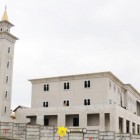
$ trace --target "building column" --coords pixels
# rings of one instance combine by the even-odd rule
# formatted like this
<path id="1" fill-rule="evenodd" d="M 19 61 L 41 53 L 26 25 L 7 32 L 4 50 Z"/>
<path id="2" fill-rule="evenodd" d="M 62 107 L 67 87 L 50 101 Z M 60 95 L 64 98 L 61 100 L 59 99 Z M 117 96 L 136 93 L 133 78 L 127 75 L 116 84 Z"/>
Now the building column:
<path id="1" fill-rule="evenodd" d="M 138 133 L 137 129 L 138 131 L 138 127 L 136 123 L 135 124 L 135 134 L 139 134 Z"/>
<path id="2" fill-rule="evenodd" d="M 83 113 L 79 114 L 79 127 L 82 128 L 86 128 L 87 126 L 87 114 L 86 113 Z"/>
<path id="3" fill-rule="evenodd" d="M 119 133 L 119 124 L 118 126 L 119 121 L 118 118 L 114 112 L 111 112 L 110 115 L 110 131 L 114 131 L 118 133 Z"/>
<path id="4" fill-rule="evenodd" d="M 65 114 L 64 114 L 60 113 L 62 114 L 58 114 L 58 121 L 57 125 L 60 126 L 65 126 Z"/>
<path id="5" fill-rule="evenodd" d="M 139 134 L 140 134 L 140 126 L 139 123 L 137 127 L 139 131 L 136 132 Z"/>
<path id="6" fill-rule="evenodd" d="M 123 133 L 126 133 L 126 120 L 127 119 L 123 118 Z"/>
<path id="7" fill-rule="evenodd" d="M 132 123 L 133 122 L 129 121 L 129 130 L 132 135 Z"/>
<path id="8" fill-rule="evenodd" d="M 39 116 L 41 115 L 37 115 L 37 124 L 44 125 L 44 115 Z"/>
<path id="9" fill-rule="evenodd" d="M 100 113 L 100 131 L 105 131 L 105 113 Z"/>

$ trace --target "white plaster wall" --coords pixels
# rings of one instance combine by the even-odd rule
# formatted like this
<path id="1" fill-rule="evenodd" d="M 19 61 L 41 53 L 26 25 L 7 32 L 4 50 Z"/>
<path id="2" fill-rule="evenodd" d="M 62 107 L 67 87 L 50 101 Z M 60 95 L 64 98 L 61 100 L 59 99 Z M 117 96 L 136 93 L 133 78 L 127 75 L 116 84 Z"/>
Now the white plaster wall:
<path id="1" fill-rule="evenodd" d="M 107 85 L 106 78 L 94 78 L 88 77 L 90 78 L 86 78 L 74 79 L 74 80 L 70 78 L 56 80 L 52 81 L 46 80 L 46 82 L 41 82 L 33 84 L 32 85 L 32 108 L 38 108 L 43 107 L 43 102 L 45 102 L 45 101 L 49 103 L 49 107 L 63 106 L 63 101 L 65 100 L 69 100 L 69 105 L 72 106 L 79 106 L 84 105 L 84 99 L 90 99 L 91 105 L 98 104 L 105 104 L 107 100 L 106 98 L 107 90 Z M 84 88 L 84 81 L 86 80 L 90 80 L 91 82 L 91 87 L 89 88 Z M 70 84 L 70 89 L 68 90 L 64 90 L 64 82 L 69 82 Z M 48 91 L 43 91 L 43 88 L 44 84 L 49 84 L 50 90 Z"/>
<path id="2" fill-rule="evenodd" d="M 98 106 L 84 107 L 71 107 L 67 108 L 63 107 L 51 107 L 44 111 L 45 110 L 44 108 L 40 109 L 19 109 L 16 114 L 16 122 L 23 122 L 24 124 L 25 120 L 27 123 L 27 120 L 25 116 L 29 116 L 36 115 L 37 117 L 37 119 L 43 119 L 41 120 L 37 120 L 37 122 L 42 122 L 41 124 L 43 125 L 43 121 L 44 117 L 42 116 L 47 115 L 57 115 L 57 125 L 60 126 L 64 124 L 65 120 L 65 115 L 69 115 L 80 114 L 85 114 L 85 120 L 84 118 L 81 120 L 80 115 L 79 116 L 79 121 L 80 121 L 82 121 L 82 123 L 80 122 L 79 123 L 79 127 L 92 129 L 99 128 L 100 130 L 101 126 L 105 125 L 105 121 L 104 123 L 102 119 L 102 122 L 99 127 L 97 126 L 87 126 L 87 123 L 84 122 L 88 121 L 86 119 L 87 114 L 92 114 L 103 113 L 101 114 L 109 113 L 110 115 L 110 131 L 114 131 L 119 132 L 119 128 L 118 119 L 120 117 L 124 119 L 125 120 L 129 120 L 130 122 L 134 122 L 135 124 L 139 124 L 140 126 L 140 117 L 139 117 L 133 113 L 117 105 L 96 105 Z M 103 130 L 108 130 L 109 128 L 109 126 L 107 125 L 103 127 L 101 127 L 105 129 Z M 59 117 L 60 117 L 64 119 L 61 119 L 60 120 L 58 124 L 58 121 Z M 68 122 L 70 126 L 71 124 L 72 126 L 72 122 Z M 64 114 L 64 118 L 62 116 L 62 114 Z M 80 124 L 84 124 L 85 125 L 80 125 Z M 106 121 L 109 122 L 109 120 Z M 71 117 L 73 117 L 72 115 Z M 70 120 L 72 120 L 71 118 Z"/>
<path id="3" fill-rule="evenodd" d="M 116 82 L 111 79 L 108 78 L 107 80 L 107 84 L 108 98 L 108 104 L 111 104 L 109 103 L 114 104 L 121 105 L 120 99 L 121 97 L 121 93 L 122 95 L 123 104 L 124 106 L 124 102 L 123 98 L 124 100 L 123 91 L 122 93 L 120 85 L 116 83 Z M 111 87 L 110 85 L 111 82 Z"/>
<path id="4" fill-rule="evenodd" d="M 76 114 L 79 115 L 79 127 L 86 128 L 94 129 L 107 130 L 119 132 L 119 117 L 123 118 L 125 123 L 126 118 L 128 121 L 140 124 L 140 118 L 132 111 L 124 109 L 123 107 L 127 107 L 127 98 L 130 93 L 131 96 L 135 95 L 129 91 L 121 81 L 114 76 L 109 73 L 101 73 L 97 74 L 93 74 L 69 76 L 49 78 L 43 79 L 39 79 L 31 80 L 32 84 L 32 108 L 24 110 L 24 115 L 23 110 L 17 111 L 16 119 L 18 123 L 26 120 L 23 119 L 27 115 L 37 115 L 37 123 L 43 125 L 44 121 L 44 115 L 57 115 L 57 126 L 65 125 L 66 115 L 72 115 Z M 100 126 L 86 126 L 92 119 L 87 117 L 87 114 L 99 114 L 100 118 L 96 118 L 93 122 L 100 120 Z M 91 88 L 84 88 L 84 80 L 91 80 Z M 64 82 L 70 82 L 70 90 L 64 90 Z M 84 99 L 91 99 L 91 106 L 85 106 L 84 104 Z M 43 91 L 43 84 L 49 84 L 49 91 Z M 63 106 L 63 100 L 69 100 L 69 106 Z M 44 101 L 49 103 L 49 107 L 45 108 L 42 106 Z M 135 100 L 138 100 L 139 96 L 138 92 L 134 92 L 137 96 L 135 96 Z M 72 117 L 67 123 L 68 125 L 72 125 Z M 110 118 L 105 118 L 105 113 L 110 114 Z M 122 96 L 122 107 L 120 107 L 120 96 Z M 113 100 L 111 104 L 109 104 L 109 99 Z M 109 81 L 111 81 L 111 88 L 109 85 Z M 125 128 L 123 131 L 126 132 Z M 23 114 L 23 116 L 20 115 Z"/>
<path id="5" fill-rule="evenodd" d="M 132 92 L 128 90 L 127 93 L 128 94 L 127 97 L 127 106 L 128 110 L 134 112 L 132 113 L 137 112 L 136 109 L 137 109 L 136 106 L 136 102 L 138 99 L 134 96 Z"/>
<path id="6" fill-rule="evenodd" d="M 1 86 L 0 91 L 0 99 L 1 103 L 0 114 L 1 116 L 5 115 L 3 116 L 10 116 L 11 110 L 11 98 L 12 86 L 12 82 L 13 66 L 14 49 L 14 42 L 10 41 L 11 40 L 4 39 L 0 37 L 0 88 Z M 8 83 L 6 83 L 6 76 L 8 76 Z M 6 113 L 4 113 L 4 109 L 5 107 L 7 108 Z M 8 53 L 8 47 L 10 47 L 10 53 Z M 7 98 L 5 98 L 5 94 L 7 90 Z M 7 69 L 7 62 L 9 62 L 9 66 Z"/>

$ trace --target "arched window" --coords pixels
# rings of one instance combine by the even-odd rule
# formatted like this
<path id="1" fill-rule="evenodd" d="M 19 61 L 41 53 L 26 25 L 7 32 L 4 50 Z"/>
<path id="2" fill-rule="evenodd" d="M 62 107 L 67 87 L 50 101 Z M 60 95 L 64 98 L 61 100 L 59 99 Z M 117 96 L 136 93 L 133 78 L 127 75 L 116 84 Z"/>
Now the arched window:
<path id="1" fill-rule="evenodd" d="M 85 99 L 84 101 L 84 105 L 90 105 L 90 99 Z"/>
<path id="2" fill-rule="evenodd" d="M 64 85 L 64 89 L 67 89 L 67 86 L 65 82 Z"/>
<path id="3" fill-rule="evenodd" d="M 49 85 L 47 83 L 47 91 L 49 91 Z"/>
<path id="4" fill-rule="evenodd" d="M 88 99 L 88 105 L 90 105 L 90 99 Z"/>
<path id="5" fill-rule="evenodd" d="M 6 99 L 7 97 L 7 92 L 6 90 L 5 97 Z"/>
<path id="6" fill-rule="evenodd" d="M 87 81 L 84 82 L 84 87 L 87 88 Z"/>
<path id="7" fill-rule="evenodd" d="M 9 62 L 7 62 L 7 68 L 9 68 Z"/>
<path id="8" fill-rule="evenodd" d="M 69 101 L 67 99 L 67 106 L 69 106 Z"/>
<path id="9" fill-rule="evenodd" d="M 65 90 L 70 89 L 70 83 L 68 82 L 66 83 L 64 83 L 64 88 Z"/>
<path id="10" fill-rule="evenodd" d="M 6 78 L 6 84 L 8 81 L 8 75 Z"/>
<path id="11" fill-rule="evenodd" d="M 84 88 L 90 88 L 90 80 L 86 81 L 84 81 Z"/>
<path id="12" fill-rule="evenodd" d="M 43 107 L 48 107 L 48 102 L 43 102 Z"/>
<path id="13" fill-rule="evenodd" d="M 63 106 L 66 106 L 66 101 L 64 101 L 63 104 Z"/>
<path id="14" fill-rule="evenodd" d="M 4 108 L 4 113 L 6 113 L 7 109 L 7 107 Z"/>
<path id="15" fill-rule="evenodd" d="M 44 91 L 49 91 L 49 84 L 45 85 L 44 86 Z"/>
<path id="16" fill-rule="evenodd" d="M 8 53 L 10 53 L 10 47 L 8 47 Z"/>
<path id="17" fill-rule="evenodd" d="M 84 105 L 87 105 L 87 100 L 85 98 L 84 103 Z"/>

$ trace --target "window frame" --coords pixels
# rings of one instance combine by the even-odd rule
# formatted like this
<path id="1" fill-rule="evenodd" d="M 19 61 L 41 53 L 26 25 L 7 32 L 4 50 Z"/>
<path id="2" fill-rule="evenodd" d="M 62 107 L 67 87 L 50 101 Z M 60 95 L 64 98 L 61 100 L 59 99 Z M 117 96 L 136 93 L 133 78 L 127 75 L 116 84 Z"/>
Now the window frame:
<path id="1" fill-rule="evenodd" d="M 50 90 L 50 84 L 44 84 L 43 87 L 43 91 L 45 92 L 49 92 Z"/>
<path id="2" fill-rule="evenodd" d="M 64 82 L 63 85 L 63 90 L 65 91 L 70 90 L 70 82 L 68 81 L 66 82 Z"/>
<path id="3" fill-rule="evenodd" d="M 69 100 L 64 100 L 63 102 L 63 106 L 69 106 L 69 102 L 70 104 Z"/>
<path id="4" fill-rule="evenodd" d="M 86 89 L 90 89 L 91 87 L 91 80 L 89 78 L 88 80 L 84 80 L 84 88 Z"/>
<path id="5" fill-rule="evenodd" d="M 84 99 L 84 105 L 86 106 L 90 106 L 91 104 L 91 99 Z"/>
<path id="6" fill-rule="evenodd" d="M 11 48 L 9 46 L 8 49 L 8 55 L 11 51 Z"/>
<path id="7" fill-rule="evenodd" d="M 48 107 L 49 106 L 48 101 L 44 101 L 43 103 L 43 107 Z"/>

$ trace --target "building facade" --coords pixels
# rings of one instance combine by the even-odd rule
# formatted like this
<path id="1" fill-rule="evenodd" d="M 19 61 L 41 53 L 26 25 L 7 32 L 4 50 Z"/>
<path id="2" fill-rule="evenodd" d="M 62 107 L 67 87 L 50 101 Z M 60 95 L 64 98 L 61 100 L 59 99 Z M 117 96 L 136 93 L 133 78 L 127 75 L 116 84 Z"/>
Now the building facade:
<path id="1" fill-rule="evenodd" d="M 140 134 L 140 94 L 133 86 L 129 84 L 125 84 L 121 81 L 114 75 L 110 72 L 102 72 L 100 73 L 96 73 L 86 74 L 55 77 L 36 79 L 30 80 L 32 84 L 32 88 L 31 109 L 20 106 L 15 109 L 16 115 L 16 120 L 14 116 L 13 119 L 14 122 L 46 125 L 61 126 L 80 128 L 85 128 L 94 130 L 107 131 L 113 131 L 123 133 L 127 133 Z M 14 47 L 15 43 L 18 38 L 14 36 L 10 33 L 10 28 L 14 25 L 9 22 L 8 17 L 6 9 L 0 22 L 0 104 L 0 121 L 10 121 L 11 108 L 12 84 L 13 65 L 14 51 Z"/>
<path id="2" fill-rule="evenodd" d="M 30 119 L 30 123 L 33 124 L 52 125 L 56 126 L 77 127 L 97 130 L 104 131 L 112 131 L 124 133 L 131 133 L 136 134 L 140 133 L 140 93 L 133 87 L 129 84 L 125 84 L 122 82 L 114 75 L 110 72 L 103 72 L 99 73 L 95 73 L 76 75 L 56 77 L 37 79 L 30 80 L 32 84 L 32 88 L 31 109 L 20 109 L 16 111 L 16 122 L 28 122 Z"/>
<path id="3" fill-rule="evenodd" d="M 17 38 L 10 33 L 10 28 L 14 25 L 9 22 L 7 13 L 5 8 L 5 10 L 2 19 L 0 22 L 0 104 L 1 102 L 0 109 L 0 121 L 7 120 L 7 122 L 10 118 L 11 110 L 11 101 L 12 83 L 13 65 L 14 49 L 14 45 L 17 39 Z"/>

